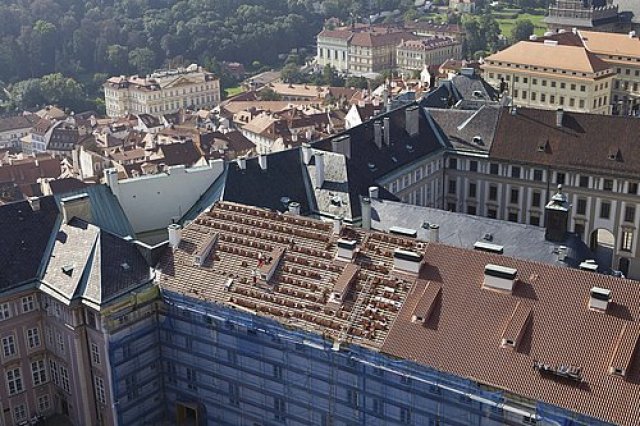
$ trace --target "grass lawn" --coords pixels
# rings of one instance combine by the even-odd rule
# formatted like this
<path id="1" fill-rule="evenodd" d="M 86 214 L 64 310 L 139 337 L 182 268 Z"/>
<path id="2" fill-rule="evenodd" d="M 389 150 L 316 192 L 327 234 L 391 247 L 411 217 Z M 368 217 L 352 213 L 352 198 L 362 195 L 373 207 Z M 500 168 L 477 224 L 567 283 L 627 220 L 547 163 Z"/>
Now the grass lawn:
<path id="1" fill-rule="evenodd" d="M 225 90 L 227 97 L 231 97 L 239 94 L 245 92 L 245 88 L 241 86 L 235 86 L 237 87 L 233 87 L 225 89 Z"/>
<path id="2" fill-rule="evenodd" d="M 536 35 L 541 36 L 543 35 L 547 28 L 543 21 L 544 17 L 543 15 L 519 14 L 516 19 L 496 19 L 500 27 L 502 34 L 508 38 L 511 34 L 511 29 L 515 26 L 515 22 L 519 19 L 529 19 L 534 25 Z"/>

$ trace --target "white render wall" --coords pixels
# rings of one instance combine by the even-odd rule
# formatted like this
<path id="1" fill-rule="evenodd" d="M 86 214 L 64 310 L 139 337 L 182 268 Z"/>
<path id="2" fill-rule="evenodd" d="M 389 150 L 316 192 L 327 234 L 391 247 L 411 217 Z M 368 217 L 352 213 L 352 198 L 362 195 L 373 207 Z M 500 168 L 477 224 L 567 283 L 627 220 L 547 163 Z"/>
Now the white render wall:
<path id="1" fill-rule="evenodd" d="M 122 180 L 118 180 L 117 173 L 114 169 L 105 170 L 105 180 L 120 203 L 135 232 L 138 233 L 166 228 L 174 220 L 181 218 L 198 200 L 204 193 L 223 172 L 225 163 L 221 160 L 215 160 L 205 166 L 187 168 L 183 166 L 177 166 L 169 167 L 165 173 Z"/>

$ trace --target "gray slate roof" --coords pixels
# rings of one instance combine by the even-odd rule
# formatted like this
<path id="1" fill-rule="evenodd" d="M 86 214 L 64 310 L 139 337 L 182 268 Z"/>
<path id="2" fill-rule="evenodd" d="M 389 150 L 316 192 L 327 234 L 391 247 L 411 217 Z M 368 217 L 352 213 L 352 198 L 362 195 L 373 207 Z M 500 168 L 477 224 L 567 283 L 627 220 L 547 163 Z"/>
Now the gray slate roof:
<path id="1" fill-rule="evenodd" d="M 436 224 L 440 226 L 439 237 L 441 243 L 462 248 L 473 249 L 476 242 L 481 241 L 503 246 L 505 256 L 559 265 L 565 265 L 576 267 L 584 260 L 592 257 L 589 250 L 577 236 L 570 236 L 563 244 L 569 248 L 567 263 L 557 262 L 557 256 L 554 252 L 559 244 L 545 240 L 545 228 L 451 212 L 432 208 L 411 205 L 393 201 L 377 200 L 372 200 L 372 229 L 387 231 L 392 227 L 397 226 L 416 230 L 420 239 L 429 241 L 429 230 L 423 228 L 423 224 Z M 489 233 L 492 237 L 491 242 L 483 239 Z"/>
<path id="2" fill-rule="evenodd" d="M 442 130 L 453 147 L 458 150 L 488 152 L 491 146 L 497 125 L 498 119 L 502 109 L 496 106 L 487 105 L 483 105 L 478 111 L 469 110 L 427 109 L 427 111 Z M 474 138 L 479 136 L 481 139 L 481 143 L 474 142 Z"/>
<path id="3" fill-rule="evenodd" d="M 67 301 L 79 298 L 96 305 L 106 302 L 110 299 L 148 282 L 151 278 L 150 268 L 134 243 L 104 231 L 80 219 L 74 218 L 67 224 L 62 224 L 57 234 L 52 251 L 52 255 L 42 280 L 42 285 L 50 292 Z"/>

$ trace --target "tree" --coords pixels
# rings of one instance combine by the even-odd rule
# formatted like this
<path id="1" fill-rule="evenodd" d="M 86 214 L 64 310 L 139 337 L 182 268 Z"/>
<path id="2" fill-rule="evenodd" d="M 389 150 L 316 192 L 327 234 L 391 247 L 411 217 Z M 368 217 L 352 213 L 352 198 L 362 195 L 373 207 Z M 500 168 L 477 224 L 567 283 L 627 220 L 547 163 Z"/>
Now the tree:
<path id="1" fill-rule="evenodd" d="M 281 71 L 281 77 L 284 82 L 292 84 L 295 83 L 299 83 L 303 82 L 304 78 L 302 74 L 298 65 L 294 63 L 288 63 Z"/>
<path id="2" fill-rule="evenodd" d="M 282 99 L 282 97 L 272 89 L 268 87 L 260 91 L 260 99 L 264 101 L 278 101 Z"/>
<path id="3" fill-rule="evenodd" d="M 57 105 L 74 109 L 79 109 L 83 106 L 85 98 L 84 89 L 81 84 L 71 78 L 66 78 L 60 73 L 45 75 L 40 81 L 41 92 L 47 104 Z"/>
<path id="4" fill-rule="evenodd" d="M 129 52 L 128 57 L 130 66 L 135 69 L 138 73 L 143 74 L 147 74 L 151 72 L 155 67 L 155 53 L 151 49 L 144 47 L 146 48 L 137 48 Z"/>
<path id="5" fill-rule="evenodd" d="M 107 47 L 107 51 L 106 53 L 110 71 L 115 74 L 124 74 L 128 70 L 129 66 L 129 62 L 128 49 L 124 46 L 115 44 Z"/>
<path id="6" fill-rule="evenodd" d="M 514 43 L 520 41 L 527 40 L 534 32 L 534 26 L 532 22 L 528 19 L 518 19 L 512 29 L 511 34 L 511 42 Z"/>

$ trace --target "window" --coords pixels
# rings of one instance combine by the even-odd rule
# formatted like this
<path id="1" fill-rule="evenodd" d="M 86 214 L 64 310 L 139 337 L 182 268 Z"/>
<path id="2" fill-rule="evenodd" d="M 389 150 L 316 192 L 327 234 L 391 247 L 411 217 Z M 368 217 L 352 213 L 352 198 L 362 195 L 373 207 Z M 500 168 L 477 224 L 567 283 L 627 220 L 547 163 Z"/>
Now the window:
<path id="1" fill-rule="evenodd" d="M 100 353 L 98 345 L 92 342 L 91 345 L 91 358 L 92 362 L 94 365 L 98 365 L 101 363 L 100 358 Z"/>
<path id="2" fill-rule="evenodd" d="M 603 182 L 603 189 L 606 191 L 612 191 L 614 186 L 614 183 L 612 179 L 604 179 Z"/>
<path id="3" fill-rule="evenodd" d="M 586 90 L 586 86 L 585 85 L 581 85 L 580 87 L 580 91 L 583 92 L 587 91 Z"/>
<path id="4" fill-rule="evenodd" d="M 605 219 L 609 219 L 610 215 L 610 209 L 611 207 L 610 202 L 606 201 L 602 201 L 601 203 L 600 210 L 600 218 Z"/>
<path id="5" fill-rule="evenodd" d="M 104 381 L 101 377 L 95 376 L 94 377 L 94 385 L 96 398 L 98 402 L 102 404 L 106 404 L 106 398 Z"/>
<path id="6" fill-rule="evenodd" d="M 580 176 L 579 181 L 579 186 L 583 188 L 588 188 L 589 186 L 589 177 L 587 176 Z"/>
<path id="7" fill-rule="evenodd" d="M 455 158 L 450 158 L 449 161 L 449 168 L 455 170 L 457 169 L 457 159 Z"/>
<path id="8" fill-rule="evenodd" d="M 522 94 L 522 99 L 527 99 L 527 91 L 524 91 L 523 89 Z"/>
<path id="9" fill-rule="evenodd" d="M 18 393 L 23 391 L 23 386 L 21 372 L 21 368 L 15 368 L 7 371 L 6 376 L 7 386 L 9 395 L 14 395 Z"/>
<path id="10" fill-rule="evenodd" d="M 4 357 L 9 357 L 13 356 L 17 354 L 15 339 L 13 335 L 9 335 L 2 338 L 3 353 Z"/>
<path id="11" fill-rule="evenodd" d="M 576 84 L 571 84 L 570 89 L 570 90 L 575 91 L 576 89 Z"/>
<path id="12" fill-rule="evenodd" d="M 35 302 L 34 297 L 35 296 L 31 295 L 30 296 L 26 296 L 22 298 L 22 309 L 23 313 L 31 312 L 31 311 L 35 310 Z"/>
<path id="13" fill-rule="evenodd" d="M 66 367 L 60 366 L 59 369 L 60 375 L 61 381 L 60 379 L 61 387 L 68 393 L 72 392 L 71 391 L 70 384 L 69 373 Z"/>
<path id="14" fill-rule="evenodd" d="M 347 392 L 347 400 L 349 405 L 355 408 L 358 408 L 359 404 L 359 396 L 357 391 L 356 390 L 348 389 Z"/>
<path id="15" fill-rule="evenodd" d="M 555 103 L 555 95 L 550 95 L 550 103 L 553 104 Z"/>
<path id="16" fill-rule="evenodd" d="M 556 81 L 551 81 L 551 87 L 554 88 L 556 87 Z"/>
<path id="17" fill-rule="evenodd" d="M 36 328 L 27 329 L 27 342 L 30 349 L 32 349 L 40 346 L 40 341 L 39 330 L 36 326 Z"/>
<path id="18" fill-rule="evenodd" d="M 518 222 L 518 214 L 514 212 L 510 212 L 509 214 L 508 212 L 508 221 L 513 222 Z"/>
<path id="19" fill-rule="evenodd" d="M 381 416 L 383 415 L 384 411 L 384 402 L 379 398 L 373 398 L 372 401 L 372 410 L 376 415 Z"/>
<path id="20" fill-rule="evenodd" d="M 540 97 L 540 101 L 542 102 L 546 102 L 546 95 L 545 93 L 541 93 Z"/>
<path id="21" fill-rule="evenodd" d="M 188 386 L 189 389 L 193 390 L 197 390 L 197 374 L 195 369 L 194 368 L 186 367 L 186 374 Z M 135 375 L 132 375 L 131 377 L 135 384 Z M 135 389 L 135 395 L 137 398 L 137 389 Z"/>
<path id="22" fill-rule="evenodd" d="M 11 316 L 11 312 L 9 303 L 2 303 L 4 304 L 0 304 L 0 320 L 5 320 L 10 318 Z"/>
<path id="23" fill-rule="evenodd" d="M 497 175 L 499 174 L 499 165 L 497 164 L 490 164 L 490 174 Z"/>
<path id="24" fill-rule="evenodd" d="M 510 203 L 515 204 L 517 204 L 519 200 L 519 190 L 517 189 L 511 189 L 510 196 Z"/>
<path id="25" fill-rule="evenodd" d="M 456 194 L 456 180 L 449 180 L 448 191 L 449 194 Z"/>
<path id="26" fill-rule="evenodd" d="M 471 198 L 475 198 L 476 196 L 476 191 L 477 187 L 476 183 L 470 183 L 469 186 L 469 197 Z"/>
<path id="27" fill-rule="evenodd" d="M 537 85 L 537 80 L 538 79 L 534 78 L 532 80 L 532 85 Z"/>
<path id="28" fill-rule="evenodd" d="M 47 381 L 46 365 L 43 359 L 31 362 L 31 369 L 32 373 L 33 385 L 36 386 L 46 383 Z"/>
<path id="29" fill-rule="evenodd" d="M 625 211 L 624 220 L 627 222 L 634 222 L 635 220 L 635 216 L 636 210 L 634 205 L 628 205 L 625 207 Z"/>
<path id="30" fill-rule="evenodd" d="M 470 168 L 470 171 L 475 172 L 479 171 L 478 170 L 478 162 L 474 160 L 471 160 L 469 164 Z"/>
<path id="31" fill-rule="evenodd" d="M 619 248 L 623 251 L 630 252 L 632 251 L 632 247 L 634 235 L 634 232 L 631 230 L 624 230 L 622 234 L 621 247 Z"/>
<path id="32" fill-rule="evenodd" d="M 284 398 L 274 397 L 274 416 L 276 420 L 283 421 L 285 420 L 286 406 Z"/>
<path id="33" fill-rule="evenodd" d="M 487 217 L 489 218 L 496 219 L 497 217 L 497 210 L 492 208 L 491 208 L 487 210 Z"/>
<path id="34" fill-rule="evenodd" d="M 560 84 L 560 88 L 563 89 L 567 88 L 566 87 L 566 83 L 562 82 Z"/>
<path id="35" fill-rule="evenodd" d="M 283 377 L 282 366 L 278 365 L 273 365 L 273 377 L 277 380 L 282 380 Z"/>
<path id="36" fill-rule="evenodd" d="M 57 347 L 60 353 L 64 353 L 65 352 L 64 337 L 61 333 L 57 333 L 56 337 L 57 339 Z"/>
<path id="37" fill-rule="evenodd" d="M 498 200 L 497 199 L 497 186 L 495 185 L 490 185 L 489 190 L 489 200 L 494 201 Z"/>
<path id="38" fill-rule="evenodd" d="M 637 194 L 638 190 L 638 183 L 633 182 L 629 182 L 627 192 L 630 194 Z"/>
<path id="39" fill-rule="evenodd" d="M 536 215 L 531 215 L 530 218 L 530 225 L 536 226 L 540 226 L 540 217 Z"/>
<path id="40" fill-rule="evenodd" d="M 43 394 L 45 395 L 40 395 L 37 400 L 38 412 L 41 413 L 46 412 L 50 407 L 50 399 L 48 394 Z"/>
<path id="41" fill-rule="evenodd" d="M 404 407 L 400 407 L 400 422 L 403 424 L 411 424 L 411 412 L 408 408 Z"/>
<path id="42" fill-rule="evenodd" d="M 539 169 L 534 169 L 533 173 L 533 177 L 534 181 L 542 181 L 543 179 L 543 171 Z"/>
<path id="43" fill-rule="evenodd" d="M 534 101 L 536 100 L 537 96 L 536 92 L 531 92 L 531 100 Z"/>
<path id="44" fill-rule="evenodd" d="M 238 385 L 233 383 L 229 383 L 228 386 L 229 396 L 229 400 L 232 405 L 237 406 L 239 405 L 239 397 L 240 399 L 239 391 L 239 387 Z"/>
<path id="45" fill-rule="evenodd" d="M 581 215 L 585 215 L 586 214 L 587 200 L 582 198 L 579 198 L 577 204 L 577 214 Z"/>
<path id="46" fill-rule="evenodd" d="M 57 363 L 53 360 L 49 360 L 50 370 L 52 378 L 53 383 L 57 385 L 61 384 L 60 383 L 58 369 Z"/>
<path id="47" fill-rule="evenodd" d="M 533 192 L 532 197 L 532 207 L 540 207 L 541 201 L 541 193 L 536 191 L 537 192 Z"/>
<path id="48" fill-rule="evenodd" d="M 580 99 L 579 102 L 579 108 L 583 109 L 585 106 L 585 101 L 584 99 Z"/>
<path id="49" fill-rule="evenodd" d="M 14 412 L 14 418 L 16 422 L 20 422 L 28 420 L 27 419 L 27 417 L 26 408 L 24 404 L 20 404 L 16 406 L 15 406 L 13 410 Z"/>
<path id="50" fill-rule="evenodd" d="M 520 167 L 514 166 L 512 166 L 511 169 L 511 177 L 514 178 L 520 178 L 521 172 L 521 171 Z"/>

